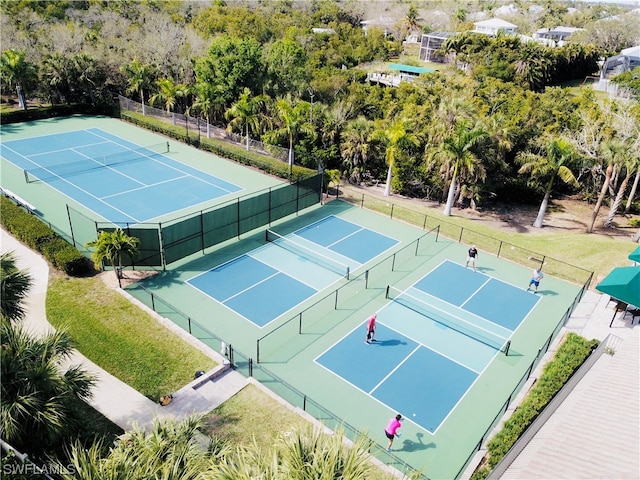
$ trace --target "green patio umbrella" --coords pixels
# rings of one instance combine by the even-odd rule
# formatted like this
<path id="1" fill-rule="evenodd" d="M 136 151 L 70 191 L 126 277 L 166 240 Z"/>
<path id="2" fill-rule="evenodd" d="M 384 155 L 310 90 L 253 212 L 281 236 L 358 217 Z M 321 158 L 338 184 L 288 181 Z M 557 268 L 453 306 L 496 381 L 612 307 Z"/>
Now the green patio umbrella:
<path id="1" fill-rule="evenodd" d="M 629 254 L 628 258 L 633 261 L 637 263 L 640 263 L 640 246 L 634 250 L 634 251 Z"/>
<path id="2" fill-rule="evenodd" d="M 611 297 L 627 304 L 640 307 L 640 266 L 628 266 L 626 267 L 619 267 L 615 268 L 596 286 L 596 290 L 607 294 Z"/>

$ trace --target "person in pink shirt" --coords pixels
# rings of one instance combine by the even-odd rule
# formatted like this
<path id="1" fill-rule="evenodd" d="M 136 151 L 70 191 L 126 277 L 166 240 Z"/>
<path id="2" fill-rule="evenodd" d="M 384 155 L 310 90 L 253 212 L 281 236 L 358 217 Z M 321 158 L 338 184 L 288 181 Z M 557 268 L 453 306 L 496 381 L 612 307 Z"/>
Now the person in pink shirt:
<path id="1" fill-rule="evenodd" d="M 377 313 L 375 313 L 367 320 L 366 327 L 367 332 L 366 336 L 365 343 L 370 344 L 370 343 L 375 341 L 374 337 L 376 324 Z"/>
<path id="2" fill-rule="evenodd" d="M 385 434 L 389 441 L 388 448 L 387 446 L 387 451 L 390 451 L 395 437 L 399 437 L 401 433 L 397 431 L 400 429 L 402 416 L 399 414 L 394 417 L 394 418 L 390 419 L 385 429 Z"/>

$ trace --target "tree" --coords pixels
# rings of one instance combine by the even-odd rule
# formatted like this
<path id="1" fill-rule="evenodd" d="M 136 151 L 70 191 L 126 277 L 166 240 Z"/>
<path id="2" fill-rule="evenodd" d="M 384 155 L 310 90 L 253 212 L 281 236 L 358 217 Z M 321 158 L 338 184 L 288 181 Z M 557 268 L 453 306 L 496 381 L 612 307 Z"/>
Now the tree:
<path id="1" fill-rule="evenodd" d="M 23 303 L 32 285 L 32 280 L 28 272 L 18 269 L 15 262 L 15 257 L 12 251 L 0 254 L 0 300 L 1 306 L 0 313 L 3 319 L 14 321 L 24 318 L 25 310 Z"/>
<path id="2" fill-rule="evenodd" d="M 143 115 L 146 115 L 145 108 L 145 99 L 144 92 L 150 88 L 154 69 L 151 65 L 141 63 L 136 56 L 129 64 L 121 66 L 121 72 L 127 76 L 127 94 L 138 94 L 142 105 L 142 111 Z"/>
<path id="3" fill-rule="evenodd" d="M 385 127 L 379 128 L 373 133 L 371 138 L 375 140 L 381 140 L 385 146 L 385 158 L 388 168 L 384 196 L 390 196 L 391 192 L 391 184 L 394 165 L 395 161 L 401 150 L 405 147 L 419 145 L 419 140 L 417 136 L 407 131 L 406 126 L 407 122 L 403 119 L 397 119 L 389 125 Z"/>
<path id="4" fill-rule="evenodd" d="M 603 224 L 605 228 L 611 227 L 614 218 L 621 204 L 629 182 L 631 177 L 633 176 L 638 169 L 639 161 L 638 157 L 633 157 L 631 152 L 627 151 L 623 161 L 622 166 L 626 173 L 624 178 L 618 188 L 615 198 L 612 200 L 609 212 Z"/>
<path id="5" fill-rule="evenodd" d="M 258 132 L 260 128 L 260 108 L 264 103 L 264 97 L 254 97 L 249 89 L 245 88 L 239 99 L 226 111 L 225 116 L 230 121 L 228 125 L 228 130 L 232 130 L 236 126 L 240 127 L 241 132 L 246 129 L 246 150 L 250 151 L 250 131 L 254 133 Z"/>
<path id="6" fill-rule="evenodd" d="M 363 117 L 359 117 L 349 123 L 345 129 L 340 147 L 343 170 L 346 176 L 350 182 L 359 183 L 363 180 L 366 171 L 371 149 L 370 139 L 373 132 L 373 123 Z"/>
<path id="7" fill-rule="evenodd" d="M 616 166 L 621 160 L 626 153 L 627 146 L 621 141 L 615 138 L 606 140 L 602 143 L 602 156 L 606 163 L 605 178 L 591 216 L 590 222 L 586 230 L 587 233 L 592 233 L 596 219 L 605 197 L 610 187 L 610 183 Z"/>
<path id="8" fill-rule="evenodd" d="M 74 431 L 79 423 L 75 415 L 75 403 L 78 397 L 85 400 L 91 397 L 91 389 L 95 382 L 94 378 L 78 366 L 61 367 L 62 362 L 68 359 L 72 351 L 72 341 L 66 332 L 59 331 L 36 338 L 26 331 L 20 323 L 15 324 L 7 321 L 1 321 L 1 347 L 0 363 L 2 382 L 0 436 L 17 449 L 36 456 L 57 445 L 64 436 Z"/>
<path id="9" fill-rule="evenodd" d="M 74 469 L 62 468 L 61 471 L 68 471 L 61 477 L 68 480 L 83 479 L 117 480 L 121 478 L 136 479 L 167 479 L 194 480 L 204 478 L 217 478 L 210 475 L 215 472 L 218 459 L 230 455 L 230 448 L 221 440 L 206 440 L 199 430 L 202 426 L 201 416 L 191 416 L 181 421 L 156 419 L 151 430 L 147 433 L 138 426 L 121 436 L 116 446 L 111 448 L 106 456 L 101 455 L 104 450 L 99 442 L 88 449 L 78 442 L 71 447 L 70 462 Z"/>
<path id="10" fill-rule="evenodd" d="M 195 65 L 196 83 L 203 83 L 208 85 L 208 94 L 212 96 L 212 104 L 220 106 L 221 113 L 224 113 L 239 96 L 246 86 L 255 94 L 262 92 L 262 85 L 264 74 L 262 60 L 262 47 L 255 39 L 251 38 L 238 39 L 225 34 L 214 39 L 209 49 L 207 56 L 198 60 Z"/>
<path id="11" fill-rule="evenodd" d="M 279 135 L 284 135 L 287 137 L 289 146 L 289 158 L 290 174 L 292 173 L 292 169 L 294 162 L 294 144 L 297 140 L 300 134 L 315 135 L 315 130 L 308 120 L 310 103 L 302 101 L 297 102 L 289 95 L 287 97 L 277 100 L 275 106 L 277 118 L 280 126 L 275 133 Z"/>
<path id="12" fill-rule="evenodd" d="M 543 187 L 544 191 L 544 196 L 536 219 L 533 226 L 537 228 L 541 228 L 543 224 L 543 220 L 548 206 L 549 200 L 554 188 L 555 183 L 558 178 L 565 183 L 577 187 L 579 184 L 570 168 L 571 162 L 574 160 L 575 154 L 571 144 L 565 139 L 552 139 L 547 142 L 546 147 L 546 151 L 544 155 L 532 152 L 522 152 L 516 156 L 516 161 L 521 164 L 519 173 L 529 173 L 535 183 L 546 183 Z"/>
<path id="13" fill-rule="evenodd" d="M 69 60 L 58 52 L 47 55 L 43 62 L 43 74 L 48 85 L 52 103 L 57 103 L 62 100 L 67 103 L 70 103 L 69 64 Z"/>
<path id="14" fill-rule="evenodd" d="M 91 254 L 96 268 L 102 269 L 102 266 L 105 260 L 109 262 L 113 269 L 118 279 L 119 286 L 121 286 L 122 256 L 127 255 L 132 261 L 138 254 L 137 248 L 139 240 L 126 234 L 121 228 L 116 228 L 113 232 L 101 231 L 96 240 L 87 243 L 87 248 L 96 248 Z"/>
<path id="15" fill-rule="evenodd" d="M 149 101 L 152 104 L 162 103 L 166 109 L 167 113 L 170 113 L 175 107 L 179 98 L 187 97 L 188 91 L 188 86 L 184 84 L 176 84 L 171 78 L 162 78 L 155 83 L 159 91 L 151 97 Z"/>
<path id="16" fill-rule="evenodd" d="M 0 56 L 0 73 L 2 77 L 2 82 L 7 83 L 10 87 L 15 88 L 19 105 L 23 110 L 27 110 L 25 90 L 37 79 L 36 66 L 26 60 L 26 52 L 13 49 L 9 49 L 2 52 Z"/>
<path id="17" fill-rule="evenodd" d="M 451 133 L 435 151 L 431 156 L 435 159 L 441 161 L 441 170 L 447 177 L 451 179 L 448 190 L 447 199 L 443 215 L 450 216 L 457 188 L 457 179 L 461 173 L 483 179 L 485 174 L 484 169 L 475 150 L 488 138 L 488 134 L 479 126 L 471 126 L 466 120 L 459 120 Z"/>

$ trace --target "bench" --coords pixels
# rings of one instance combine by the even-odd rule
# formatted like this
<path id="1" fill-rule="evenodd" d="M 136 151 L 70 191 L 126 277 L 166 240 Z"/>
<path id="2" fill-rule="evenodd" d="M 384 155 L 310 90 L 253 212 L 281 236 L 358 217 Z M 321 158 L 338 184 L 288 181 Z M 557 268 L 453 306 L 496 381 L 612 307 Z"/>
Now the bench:
<path id="1" fill-rule="evenodd" d="M 0 187 L 0 193 L 11 199 L 18 205 L 23 207 L 29 211 L 29 213 L 33 213 L 36 211 L 36 207 L 31 204 L 19 196 L 8 189 L 4 188 L 5 187 Z"/>

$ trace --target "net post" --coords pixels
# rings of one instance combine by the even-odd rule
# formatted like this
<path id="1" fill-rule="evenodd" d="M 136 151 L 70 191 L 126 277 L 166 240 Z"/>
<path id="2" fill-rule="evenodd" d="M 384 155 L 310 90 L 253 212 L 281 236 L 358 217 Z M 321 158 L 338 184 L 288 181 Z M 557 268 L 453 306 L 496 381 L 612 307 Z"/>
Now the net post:
<path id="1" fill-rule="evenodd" d="M 505 347 L 505 356 L 508 356 L 511 343 L 511 340 L 508 340 Z"/>
<path id="2" fill-rule="evenodd" d="M 25 183 L 29 183 L 27 170 L 25 169 L 23 169 L 24 179 L 25 177 Z"/>
<path id="3" fill-rule="evenodd" d="M 366 270 L 365 273 L 365 289 L 368 289 L 369 270 Z"/>
<path id="4" fill-rule="evenodd" d="M 299 335 L 302 334 L 302 312 L 300 312 L 299 315 L 299 329 L 298 333 Z"/>
<path id="5" fill-rule="evenodd" d="M 170 144 L 167 140 L 166 145 L 166 153 L 170 153 Z"/>
<path id="6" fill-rule="evenodd" d="M 385 298 L 388 299 L 389 299 L 389 295 L 390 285 L 387 285 L 385 294 Z"/>
<path id="7" fill-rule="evenodd" d="M 347 266 L 346 275 L 346 279 L 349 280 L 350 274 L 350 268 L 351 267 Z"/>
<path id="8" fill-rule="evenodd" d="M 256 363 L 260 363 L 260 349 L 259 345 L 260 339 L 257 339 L 256 344 Z"/>
<path id="9" fill-rule="evenodd" d="M 335 294 L 335 299 L 334 310 L 337 310 L 338 306 L 338 295 L 339 289 L 336 289 Z"/>

